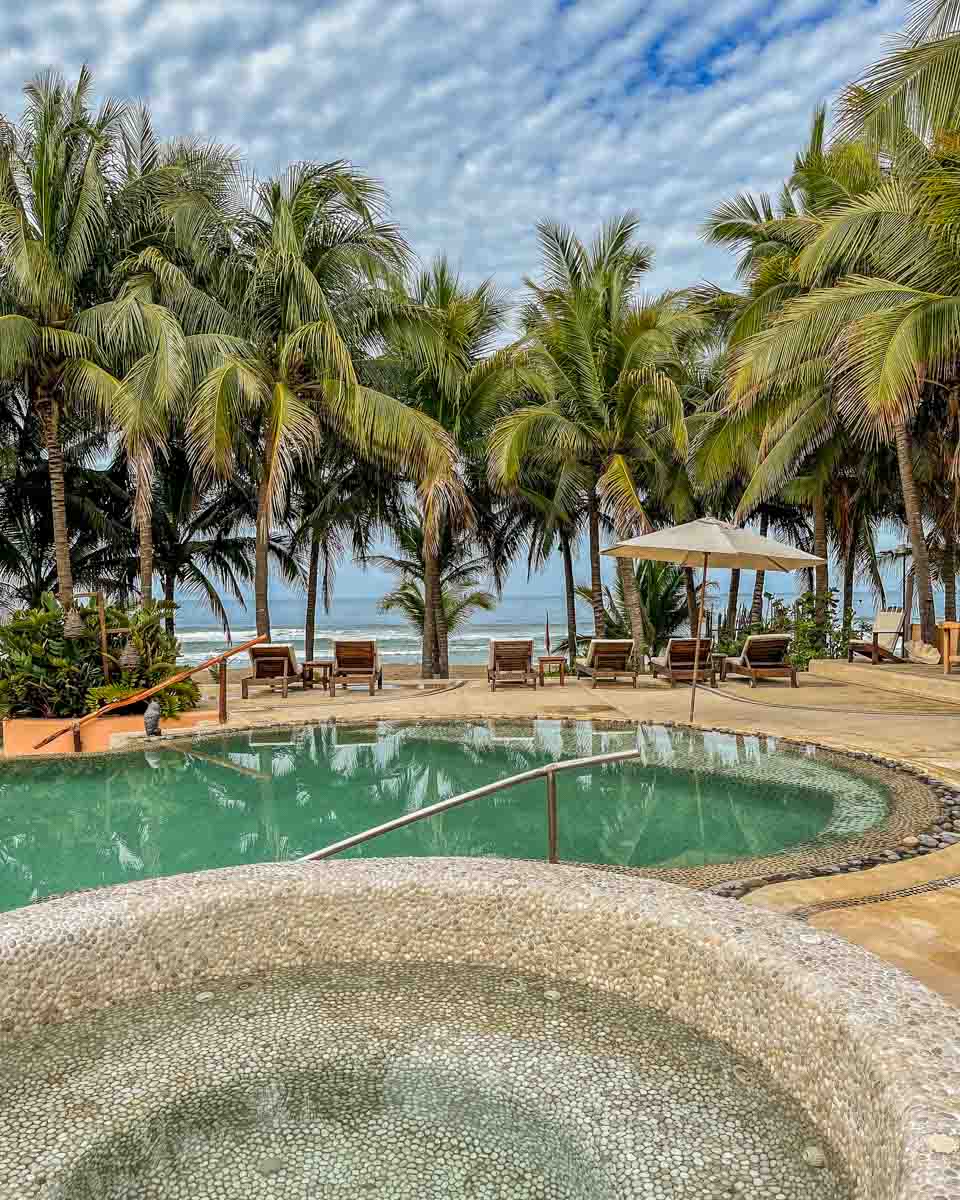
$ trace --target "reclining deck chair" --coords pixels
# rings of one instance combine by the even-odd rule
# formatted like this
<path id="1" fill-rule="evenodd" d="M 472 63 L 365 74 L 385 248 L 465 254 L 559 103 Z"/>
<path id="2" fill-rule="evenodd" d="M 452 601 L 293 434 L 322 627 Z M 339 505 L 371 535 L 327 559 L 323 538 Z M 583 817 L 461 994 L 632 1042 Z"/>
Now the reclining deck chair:
<path id="1" fill-rule="evenodd" d="M 263 643 L 250 647 L 248 652 L 253 672 L 241 679 L 241 697 L 247 700 L 251 683 L 262 683 L 273 688 L 280 685 L 282 697 L 286 699 L 290 683 L 297 683 L 303 686 L 303 670 L 297 659 L 296 653 L 293 647 L 287 644 Z M 226 669 L 222 663 L 219 670 Z"/>
<path id="2" fill-rule="evenodd" d="M 586 659 L 576 661 L 576 672 L 578 677 L 582 676 L 592 678 L 593 682 L 592 687 L 596 688 L 600 680 L 615 681 L 621 678 L 629 680 L 636 689 L 638 670 L 633 658 L 634 644 L 633 639 L 592 639 L 589 644 Z"/>
<path id="3" fill-rule="evenodd" d="M 875 616 L 871 640 L 852 639 L 848 644 L 848 662 L 852 663 L 856 654 L 870 659 L 874 666 L 882 662 L 906 663 L 906 659 L 895 652 L 897 642 L 903 638 L 904 626 L 904 612 L 902 608 L 879 609 Z"/>
<path id="4" fill-rule="evenodd" d="M 750 679 L 751 687 L 756 687 L 758 679 L 779 677 L 788 678 L 792 687 L 798 687 L 796 668 L 788 659 L 792 639 L 790 634 L 753 634 L 748 636 L 739 656 L 726 656 L 721 665 L 721 683 L 730 675 L 744 676 Z"/>
<path id="5" fill-rule="evenodd" d="M 650 659 L 653 676 L 664 675 L 672 688 L 676 682 L 692 682 L 694 677 L 694 666 L 697 638 L 669 638 L 664 654 Z M 716 686 L 716 674 L 711 655 L 713 639 L 701 637 L 696 672 L 698 683 L 710 680 L 711 686 Z"/>

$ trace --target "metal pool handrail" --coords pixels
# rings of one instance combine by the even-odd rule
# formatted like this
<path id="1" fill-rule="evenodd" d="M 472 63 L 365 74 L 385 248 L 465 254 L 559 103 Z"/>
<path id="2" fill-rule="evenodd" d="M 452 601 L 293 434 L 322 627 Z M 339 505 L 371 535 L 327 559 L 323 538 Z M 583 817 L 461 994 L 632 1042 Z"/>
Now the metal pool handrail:
<path id="1" fill-rule="evenodd" d="M 299 861 L 305 862 L 322 860 L 396 830 L 522 783 L 542 778 L 546 779 L 547 835 L 547 862 L 558 863 L 558 825 L 556 775 L 560 772 L 603 764 L 630 760 L 642 756 L 643 750 L 630 750 L 599 755 L 553 763 L 505 778 L 412 812 L 332 844 L 302 857 Z"/>

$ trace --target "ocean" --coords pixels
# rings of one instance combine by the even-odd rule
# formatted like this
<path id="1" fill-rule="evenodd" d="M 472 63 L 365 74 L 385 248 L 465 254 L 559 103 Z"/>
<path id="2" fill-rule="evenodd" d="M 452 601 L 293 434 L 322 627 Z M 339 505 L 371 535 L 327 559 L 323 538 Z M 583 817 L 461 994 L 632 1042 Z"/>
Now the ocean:
<path id="1" fill-rule="evenodd" d="M 480 612 L 449 638 L 449 654 L 451 665 L 477 665 L 486 662 L 489 638 L 533 638 L 535 654 L 544 654 L 547 619 L 553 648 L 566 637 L 566 609 L 563 594 L 505 594 L 493 613 Z M 420 664 L 420 635 L 407 623 L 377 610 L 379 596 L 337 596 L 330 614 L 317 613 L 314 655 L 321 658 L 330 655 L 333 638 L 376 638 L 383 664 Z M 228 647 L 222 629 L 192 613 L 177 621 L 177 635 L 182 647 L 181 661 L 194 666 Z M 293 645 L 302 660 L 304 653 L 303 603 L 295 597 L 283 597 L 271 601 L 272 640 Z M 230 627 L 234 645 L 256 636 L 252 613 L 240 615 Z M 858 616 L 871 617 L 877 605 L 870 591 L 855 592 L 855 608 Z M 578 600 L 578 633 L 589 633 L 593 627 L 592 609 Z M 726 595 L 714 592 L 708 599 L 708 608 L 719 614 L 725 610 Z M 740 605 L 749 604 L 752 593 L 752 581 L 740 591 Z M 898 603 L 899 595 L 891 589 L 889 603 Z M 783 592 L 782 597 L 788 601 L 795 593 Z"/>

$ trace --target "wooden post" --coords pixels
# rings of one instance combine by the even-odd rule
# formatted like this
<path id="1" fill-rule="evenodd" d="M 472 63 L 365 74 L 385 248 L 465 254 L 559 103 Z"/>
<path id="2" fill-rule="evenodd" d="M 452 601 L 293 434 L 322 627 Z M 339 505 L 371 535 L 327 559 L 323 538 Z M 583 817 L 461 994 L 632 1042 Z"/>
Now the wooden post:
<path id="1" fill-rule="evenodd" d="M 219 666 L 218 671 L 218 719 L 220 724 L 225 724 L 228 718 L 227 705 L 227 678 L 226 663 L 222 662 Z"/>
<path id="2" fill-rule="evenodd" d="M 703 554 L 703 576 L 701 586 L 701 593 L 697 626 L 695 633 L 695 648 L 694 669 L 689 716 L 689 720 L 692 725 L 694 715 L 696 694 L 698 679 L 699 657 L 699 646 L 704 613 L 704 606 L 706 593 L 708 562 L 709 557 L 707 553 Z"/>
<path id="3" fill-rule="evenodd" d="M 82 751 L 82 745 L 81 732 L 79 723 L 74 723 L 72 728 L 73 744 L 73 748 L 74 752 L 79 753 Z"/>

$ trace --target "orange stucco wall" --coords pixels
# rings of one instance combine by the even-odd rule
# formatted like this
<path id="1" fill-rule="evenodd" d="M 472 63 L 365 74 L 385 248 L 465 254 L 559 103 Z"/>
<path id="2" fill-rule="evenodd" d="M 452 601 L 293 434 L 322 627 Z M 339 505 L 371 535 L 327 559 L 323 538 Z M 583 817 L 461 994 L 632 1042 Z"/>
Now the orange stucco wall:
<path id="1" fill-rule="evenodd" d="M 10 718 L 3 720 L 3 753 L 6 758 L 30 754 L 57 755 L 74 753 L 72 732 L 67 732 L 38 751 L 34 749 L 35 744 L 45 736 L 69 723 L 69 719 Z M 90 723 L 81 729 L 81 742 L 83 751 L 100 751 L 109 750 L 112 735 L 119 732 L 143 732 L 143 715 L 111 715 Z M 202 721 L 217 721 L 216 711 L 195 710 L 183 714 L 177 719 L 163 719 L 161 727 L 164 732 L 187 731 Z"/>

